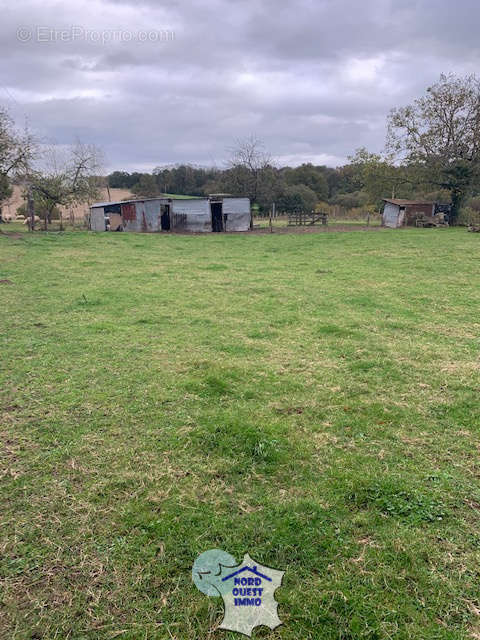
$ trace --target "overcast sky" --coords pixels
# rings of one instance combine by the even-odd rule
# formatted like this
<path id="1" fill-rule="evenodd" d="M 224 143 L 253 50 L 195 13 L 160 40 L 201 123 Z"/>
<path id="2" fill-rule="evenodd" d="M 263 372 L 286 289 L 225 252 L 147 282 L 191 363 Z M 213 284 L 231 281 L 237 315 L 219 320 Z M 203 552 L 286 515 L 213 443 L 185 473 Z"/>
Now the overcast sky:
<path id="1" fill-rule="evenodd" d="M 378 152 L 384 145 L 386 116 L 391 106 L 408 103 L 443 72 L 470 73 L 478 69 L 480 41 L 478 33 L 480 5 L 477 0 L 283 0 L 98 0 L 59 2 L 18 0 L 3 6 L 0 30 L 0 104 L 6 105 L 20 125 L 26 116 L 32 129 L 43 138 L 65 145 L 78 138 L 87 143 L 96 143 L 105 150 L 108 169 L 151 170 L 154 166 L 180 162 L 222 166 L 235 139 L 254 134 L 263 139 L 279 165 L 309 162 L 338 166 L 361 145 Z"/>

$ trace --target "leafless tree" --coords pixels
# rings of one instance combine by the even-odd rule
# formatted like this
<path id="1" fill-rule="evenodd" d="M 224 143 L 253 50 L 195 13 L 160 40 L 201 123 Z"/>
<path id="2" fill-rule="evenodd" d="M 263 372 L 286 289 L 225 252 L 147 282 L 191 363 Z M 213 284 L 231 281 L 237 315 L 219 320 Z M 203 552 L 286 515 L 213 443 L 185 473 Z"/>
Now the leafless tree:
<path id="1" fill-rule="evenodd" d="M 262 178 L 267 170 L 271 167 L 272 163 L 271 155 L 266 151 L 264 142 L 254 135 L 245 139 L 236 141 L 234 146 L 230 150 L 230 158 L 228 163 L 230 176 L 230 181 L 234 186 L 238 192 L 243 192 L 243 195 L 248 195 L 252 203 L 257 202 L 258 197 L 261 187 Z"/>
<path id="2" fill-rule="evenodd" d="M 42 168 L 32 173 L 32 186 L 35 200 L 40 206 L 44 215 L 45 229 L 47 229 L 53 212 L 59 206 L 71 206 L 84 202 L 91 202 L 98 197 L 103 180 L 102 176 L 103 166 L 103 154 L 98 147 L 77 141 L 73 146 L 65 148 L 55 145 L 44 146 Z"/>

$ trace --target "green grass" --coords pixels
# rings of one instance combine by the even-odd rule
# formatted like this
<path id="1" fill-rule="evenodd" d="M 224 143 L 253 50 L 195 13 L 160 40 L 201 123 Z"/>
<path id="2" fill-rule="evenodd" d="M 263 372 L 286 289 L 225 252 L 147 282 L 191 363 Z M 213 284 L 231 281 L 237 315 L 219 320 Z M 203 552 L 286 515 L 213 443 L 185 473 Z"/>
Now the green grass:
<path id="1" fill-rule="evenodd" d="M 191 581 L 191 567 L 198 553 L 217 546 L 240 559 L 247 550 L 258 562 L 287 571 L 277 595 L 283 625 L 274 632 L 257 627 L 253 638 L 368 640 L 391 639 L 452 640 L 480 637 L 479 420 L 480 238 L 461 229 L 409 230 L 364 233 L 190 236 L 80 233 L 0 235 L 0 281 L 1 310 L 0 435 L 0 637 L 11 639 L 232 639 L 240 636 L 216 629 L 222 618 L 222 601 L 199 593 Z"/>

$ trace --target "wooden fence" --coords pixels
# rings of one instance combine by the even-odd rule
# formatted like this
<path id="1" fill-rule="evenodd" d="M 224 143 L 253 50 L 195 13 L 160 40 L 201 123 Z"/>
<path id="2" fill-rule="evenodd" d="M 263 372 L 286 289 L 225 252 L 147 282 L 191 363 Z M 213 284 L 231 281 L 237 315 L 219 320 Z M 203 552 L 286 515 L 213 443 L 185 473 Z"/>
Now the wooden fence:
<path id="1" fill-rule="evenodd" d="M 317 224 L 328 225 L 328 213 L 324 212 L 299 212 L 288 213 L 288 226 L 311 226 Z"/>

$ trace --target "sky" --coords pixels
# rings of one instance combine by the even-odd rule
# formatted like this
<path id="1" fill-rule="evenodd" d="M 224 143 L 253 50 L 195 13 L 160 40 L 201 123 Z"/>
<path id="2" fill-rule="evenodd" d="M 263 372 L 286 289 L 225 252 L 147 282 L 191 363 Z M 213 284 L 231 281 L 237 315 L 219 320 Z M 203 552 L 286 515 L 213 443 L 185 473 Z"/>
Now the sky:
<path id="1" fill-rule="evenodd" d="M 14 3 L 3 2 L 0 30 L 0 105 L 7 107 L 19 126 L 26 120 L 36 135 L 50 144 L 67 145 L 78 140 L 104 149 L 107 170 L 149 171 L 158 166 L 180 163 L 223 167 L 235 142 L 253 135 L 260 138 L 278 166 L 311 163 L 338 167 L 361 146 L 378 153 L 384 146 L 387 116 L 391 108 L 410 103 L 443 73 L 471 74 L 477 70 L 480 57 L 478 30 L 480 11 L 478 0 L 297 0 L 90 0 L 86 1 L 18 0 Z"/>

